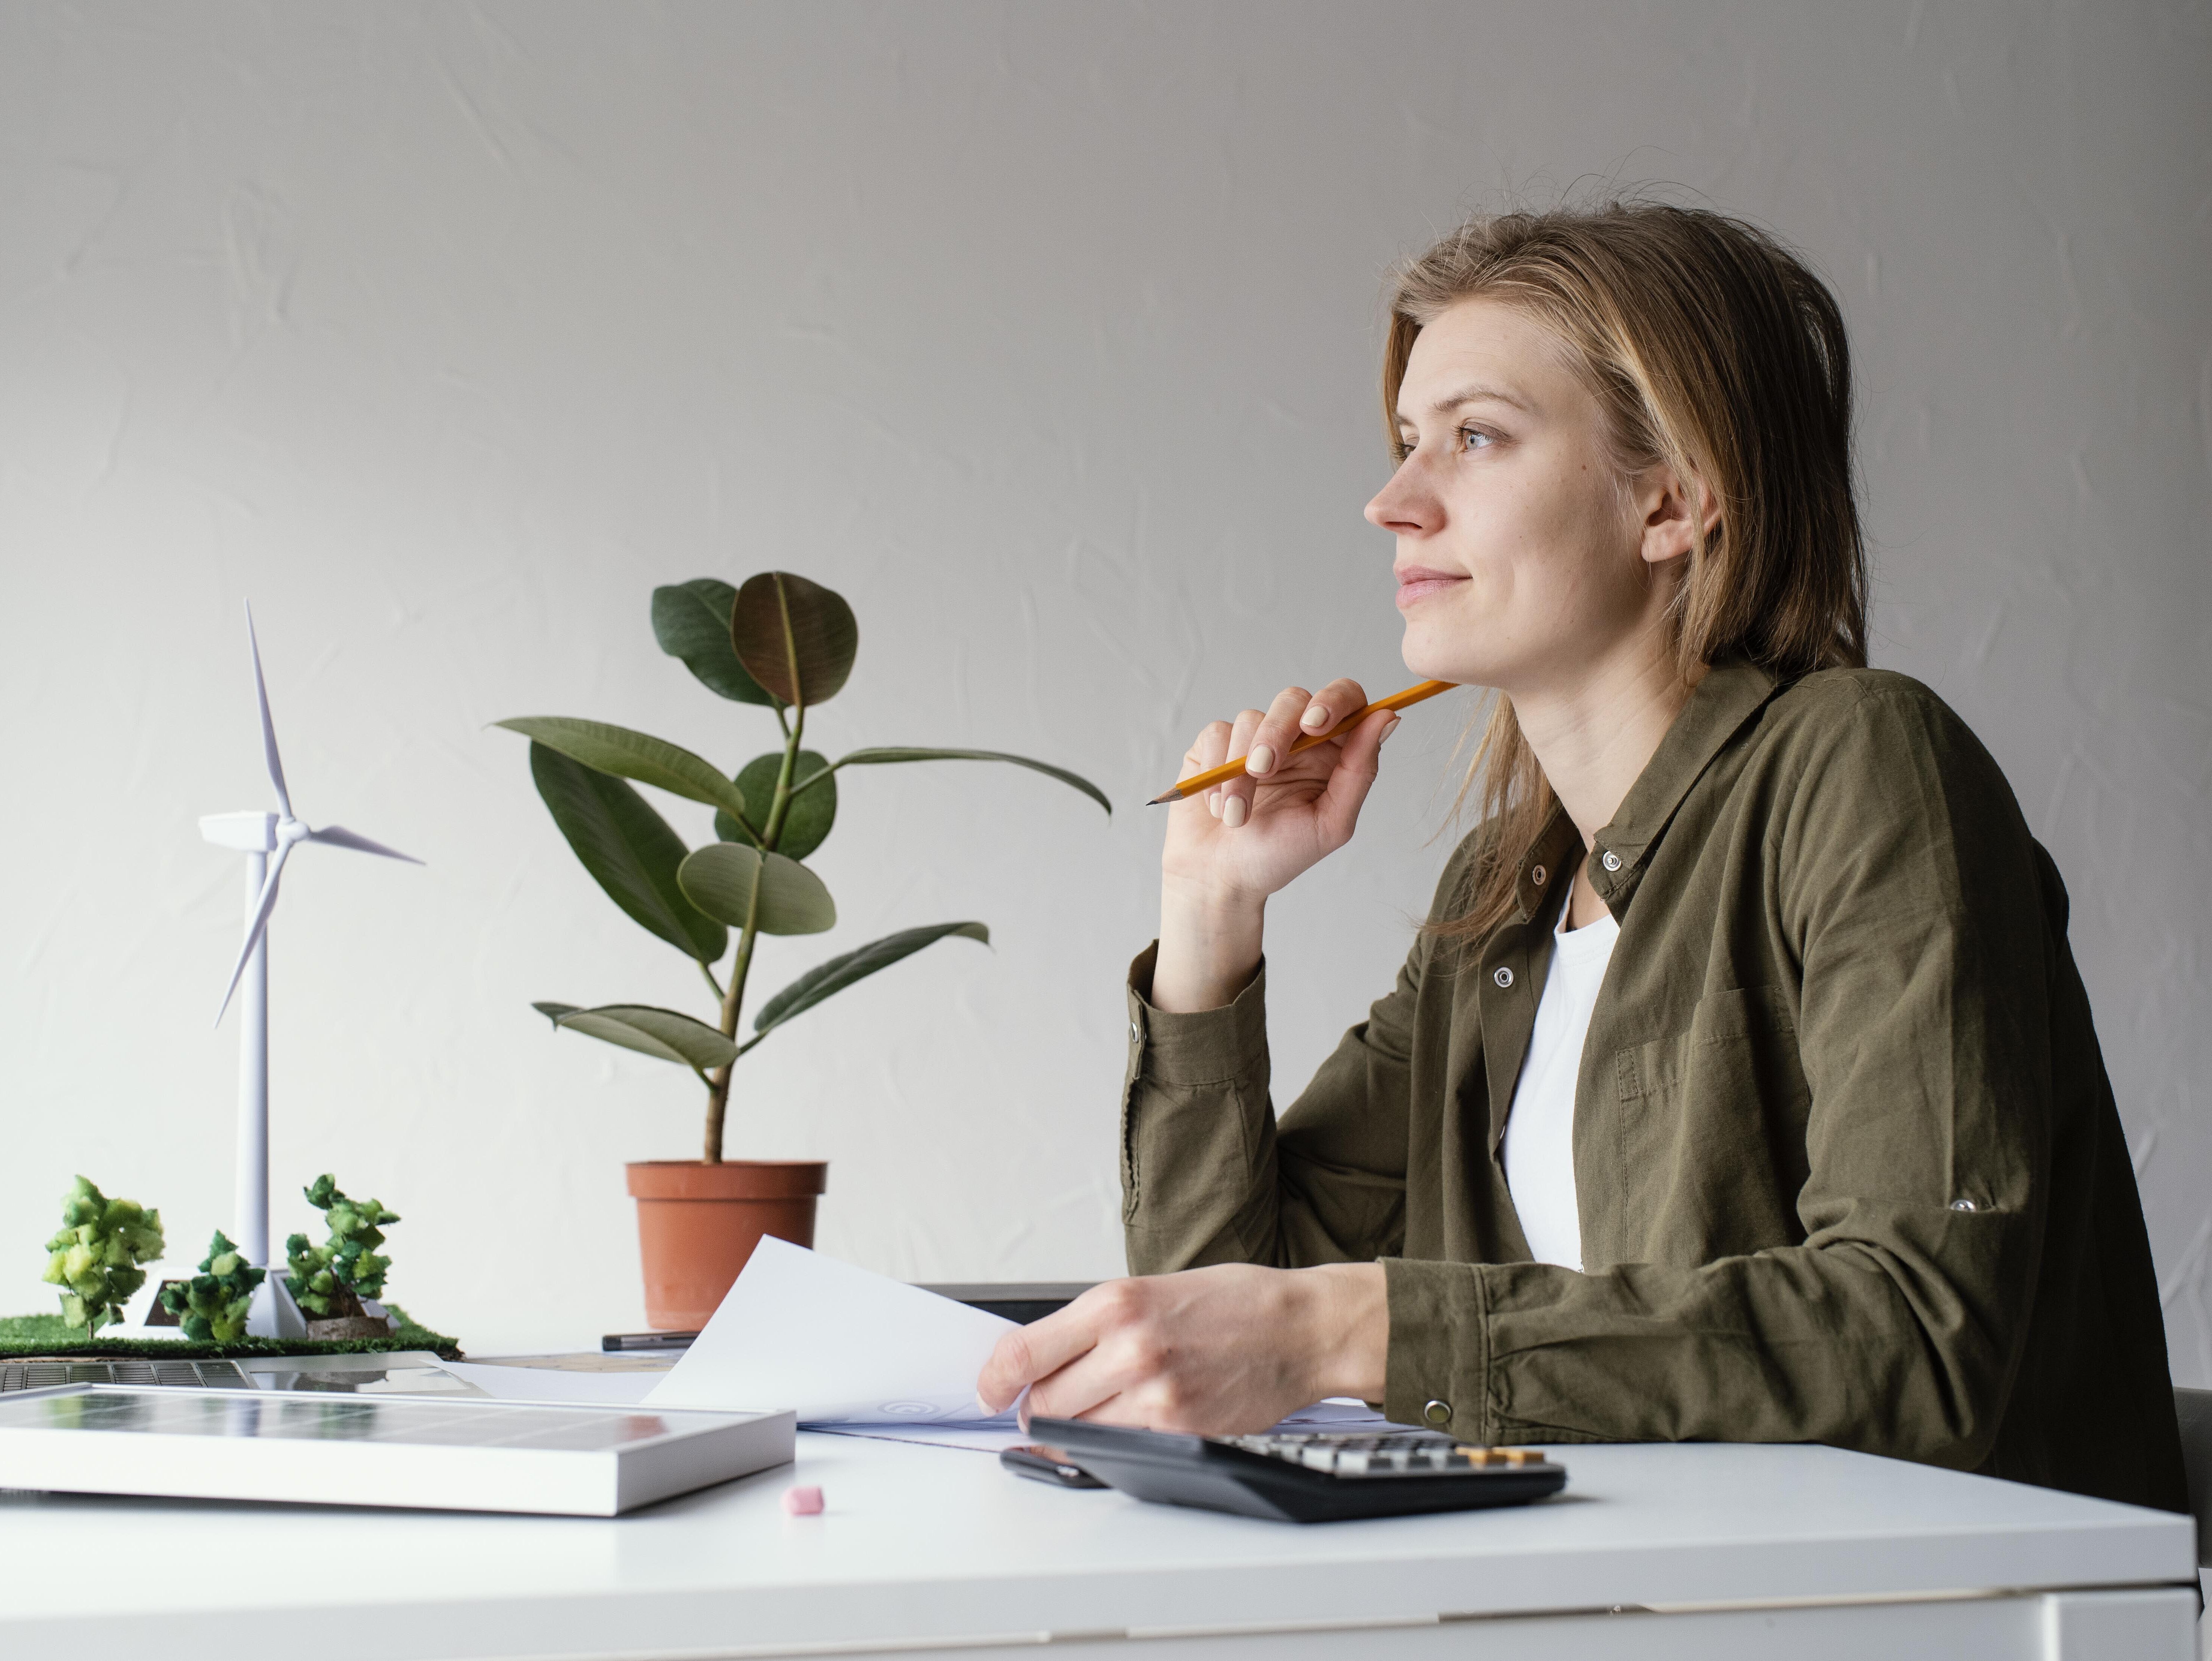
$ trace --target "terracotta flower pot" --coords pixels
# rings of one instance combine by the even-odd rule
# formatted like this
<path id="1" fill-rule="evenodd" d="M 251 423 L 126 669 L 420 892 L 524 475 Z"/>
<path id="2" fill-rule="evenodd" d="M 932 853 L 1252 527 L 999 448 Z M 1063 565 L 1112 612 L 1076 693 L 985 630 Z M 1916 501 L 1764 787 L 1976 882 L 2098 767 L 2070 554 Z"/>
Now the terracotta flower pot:
<path id="1" fill-rule="evenodd" d="M 626 1165 L 629 1191 L 637 1201 L 647 1322 L 655 1329 L 696 1329 L 704 1326 L 764 1234 L 811 1247 L 817 1197 L 826 1188 L 827 1162 L 740 1160 L 709 1165 L 696 1161 L 646 1161 Z"/>

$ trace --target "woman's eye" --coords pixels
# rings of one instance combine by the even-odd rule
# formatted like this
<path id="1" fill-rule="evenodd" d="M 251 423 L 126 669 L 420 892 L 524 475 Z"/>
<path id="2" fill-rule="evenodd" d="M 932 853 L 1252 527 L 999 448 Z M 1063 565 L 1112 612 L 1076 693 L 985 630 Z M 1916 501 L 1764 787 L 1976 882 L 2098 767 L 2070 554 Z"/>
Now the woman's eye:
<path id="1" fill-rule="evenodd" d="M 1465 450 L 1476 450 L 1488 447 L 1495 441 L 1493 435 L 1473 428 L 1462 428 L 1457 434 Z"/>

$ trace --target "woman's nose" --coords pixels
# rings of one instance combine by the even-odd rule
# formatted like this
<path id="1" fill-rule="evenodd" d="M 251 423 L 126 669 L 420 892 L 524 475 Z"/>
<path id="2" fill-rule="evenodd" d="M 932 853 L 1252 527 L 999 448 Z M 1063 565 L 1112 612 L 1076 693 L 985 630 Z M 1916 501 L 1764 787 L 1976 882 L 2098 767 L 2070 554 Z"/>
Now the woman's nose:
<path id="1" fill-rule="evenodd" d="M 1433 495 L 1423 487 L 1417 459 L 1409 456 L 1366 506 L 1364 516 L 1371 524 L 1400 535 L 1421 534 L 1433 529 L 1437 517 Z"/>

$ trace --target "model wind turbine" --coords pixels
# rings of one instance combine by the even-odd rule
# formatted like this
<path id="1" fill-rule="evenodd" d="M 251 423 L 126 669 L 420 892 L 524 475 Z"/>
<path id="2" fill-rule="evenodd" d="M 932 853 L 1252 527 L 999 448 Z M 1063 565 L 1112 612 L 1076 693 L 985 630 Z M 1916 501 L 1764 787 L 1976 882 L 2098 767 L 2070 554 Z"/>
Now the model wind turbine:
<path id="1" fill-rule="evenodd" d="M 237 1147 L 237 1247 L 248 1263 L 266 1269 L 270 1265 L 268 1194 L 268 929 L 284 866 L 295 845 L 313 842 L 420 864 L 414 858 L 336 825 L 313 830 L 294 815 L 276 739 L 249 605 L 246 618 L 263 748 L 279 812 L 240 812 L 204 817 L 199 823 L 207 841 L 246 854 L 245 939 L 216 1019 L 219 1022 L 241 987 L 240 1071 Z M 246 1329 L 254 1336 L 303 1337 L 306 1323 L 278 1273 L 270 1273 L 255 1295 Z"/>

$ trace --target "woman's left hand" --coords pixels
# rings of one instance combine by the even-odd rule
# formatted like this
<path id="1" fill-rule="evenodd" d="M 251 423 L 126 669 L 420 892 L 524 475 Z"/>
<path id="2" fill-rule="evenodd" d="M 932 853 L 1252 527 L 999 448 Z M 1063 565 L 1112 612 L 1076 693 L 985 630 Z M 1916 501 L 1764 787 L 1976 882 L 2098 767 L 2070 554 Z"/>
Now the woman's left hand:
<path id="1" fill-rule="evenodd" d="M 995 1414 L 1030 1390 L 1024 1415 L 1074 1418 L 1200 1434 L 1249 1433 L 1264 1430 L 1291 1413 L 1332 1395 L 1380 1400 L 1388 1343 L 1388 1314 L 1382 1266 L 1367 1262 L 1286 1270 L 1231 1264 L 1103 1283 L 1049 1317 L 1004 1335 L 978 1378 L 978 1400 Z"/>

